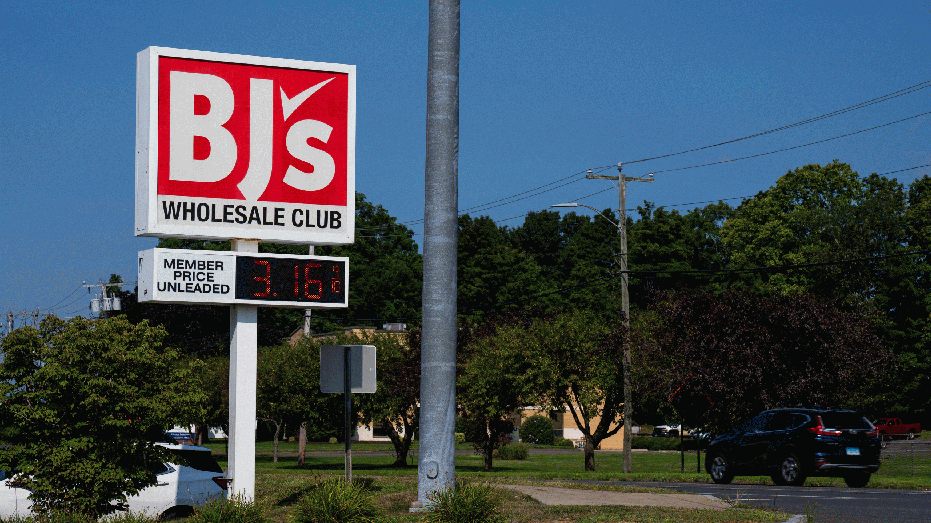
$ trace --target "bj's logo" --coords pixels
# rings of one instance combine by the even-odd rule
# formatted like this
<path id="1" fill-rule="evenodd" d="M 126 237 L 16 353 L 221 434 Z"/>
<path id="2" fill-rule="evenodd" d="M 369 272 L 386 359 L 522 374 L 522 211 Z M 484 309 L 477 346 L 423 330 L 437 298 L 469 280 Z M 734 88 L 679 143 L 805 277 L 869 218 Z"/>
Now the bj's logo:
<path id="1" fill-rule="evenodd" d="M 158 195 L 342 206 L 347 204 L 347 160 L 349 153 L 349 75 L 336 72 L 225 63 L 161 56 L 159 60 L 158 83 Z"/>

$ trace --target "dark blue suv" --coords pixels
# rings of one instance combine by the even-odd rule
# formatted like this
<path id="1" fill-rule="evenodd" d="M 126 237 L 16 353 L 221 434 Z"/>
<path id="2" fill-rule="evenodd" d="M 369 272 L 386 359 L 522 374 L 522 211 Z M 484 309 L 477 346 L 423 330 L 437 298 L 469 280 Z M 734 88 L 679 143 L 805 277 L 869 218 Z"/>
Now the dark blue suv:
<path id="1" fill-rule="evenodd" d="M 876 429 L 867 418 L 853 411 L 812 408 L 784 408 L 764 411 L 752 418 L 739 428 L 713 439 L 707 450 L 706 469 L 715 483 L 728 484 L 737 475 L 769 475 L 777 485 L 802 485 L 808 476 L 828 476 L 843 477 L 848 486 L 856 488 L 866 486 L 871 474 L 877 471 L 880 465 L 880 442 Z"/>

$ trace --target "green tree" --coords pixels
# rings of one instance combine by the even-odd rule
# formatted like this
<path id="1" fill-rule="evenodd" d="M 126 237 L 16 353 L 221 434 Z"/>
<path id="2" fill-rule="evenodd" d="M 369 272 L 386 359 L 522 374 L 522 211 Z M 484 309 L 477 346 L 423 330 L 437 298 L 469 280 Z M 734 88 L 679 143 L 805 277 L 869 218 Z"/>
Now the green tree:
<path id="1" fill-rule="evenodd" d="M 195 381 L 200 387 L 204 394 L 203 415 L 201 419 L 194 420 L 196 429 L 193 442 L 202 446 L 207 440 L 209 427 L 221 427 L 228 435 L 229 423 L 229 358 L 225 356 L 213 356 L 202 359 L 202 364 L 195 365 Z"/>
<path id="2" fill-rule="evenodd" d="M 616 220 L 614 213 L 609 208 L 601 212 L 608 218 L 580 216 L 573 212 L 563 216 L 561 231 L 567 235 L 566 245 L 560 252 L 558 263 L 559 271 L 555 283 L 562 292 L 555 296 L 555 305 L 561 309 L 585 309 L 595 311 L 606 317 L 610 308 L 604 304 L 618 302 L 620 294 L 617 273 L 617 254 L 619 250 L 619 237 L 617 229 L 612 223 Z"/>
<path id="3" fill-rule="evenodd" d="M 497 226 L 489 217 L 484 216 L 473 219 L 468 215 L 459 217 L 458 256 L 457 272 L 458 292 L 457 306 L 461 317 L 476 320 L 487 315 L 500 315 L 512 308 L 530 308 L 546 300 L 546 294 L 555 287 L 531 256 L 508 244 L 506 240 L 506 230 Z"/>
<path id="4" fill-rule="evenodd" d="M 497 327 L 492 334 L 480 338 L 469 344 L 460 358 L 460 370 L 457 382 L 457 401 L 467 429 L 466 438 L 484 458 L 484 470 L 492 470 L 494 451 L 509 441 L 509 435 L 515 430 L 514 418 L 524 406 L 532 404 L 533 387 L 527 378 L 530 362 L 523 353 L 526 341 L 525 328 L 517 321 L 510 321 Z"/>
<path id="5" fill-rule="evenodd" d="M 120 316 L 101 320 L 46 318 L 38 328 L 26 327 L 15 330 L 2 340 L 3 361 L 0 365 L 0 424 L 21 429 L 0 450 L 0 469 L 18 469 L 20 486 L 30 489 L 34 510 L 41 512 L 57 510 L 97 517 L 113 512 L 125 504 L 126 498 L 157 481 L 147 462 L 168 458 L 166 450 L 152 443 L 163 439 L 165 428 L 202 418 L 203 395 L 192 381 L 196 367 L 186 363 L 179 351 L 164 346 L 165 330 L 144 322 L 134 325 Z"/>
<path id="6" fill-rule="evenodd" d="M 365 338 L 354 336 L 342 336 L 336 339 L 336 344 L 361 345 L 372 345 L 376 346 L 377 372 L 377 384 L 375 393 L 354 395 L 360 420 L 364 423 L 379 423 L 385 428 L 394 448 L 395 454 L 394 466 L 405 468 L 414 436 L 419 426 L 418 409 L 420 394 L 421 359 L 419 339 L 412 343 L 408 339 L 411 334 L 406 334 L 401 337 L 396 334 L 380 333 Z"/>
<path id="7" fill-rule="evenodd" d="M 320 390 L 319 344 L 308 338 L 303 338 L 297 344 L 283 343 L 275 346 L 263 347 L 258 356 L 257 417 L 273 423 L 275 427 L 273 438 L 273 461 L 278 462 L 278 442 L 286 425 L 293 427 L 303 427 L 305 434 L 308 424 L 317 431 L 325 432 L 327 428 L 337 427 L 342 414 L 341 400 L 333 395 L 323 394 Z M 303 449 L 299 449 L 299 461 L 303 462 Z"/>
<path id="8" fill-rule="evenodd" d="M 744 202 L 723 226 L 722 239 L 733 269 L 806 265 L 798 269 L 755 272 L 745 280 L 758 289 L 782 292 L 809 292 L 822 296 L 840 298 L 850 304 L 871 306 L 891 262 L 874 263 L 869 258 L 900 253 L 905 241 L 904 232 L 905 192 L 898 182 L 874 175 L 862 180 L 849 165 L 836 161 L 827 165 L 810 164 L 790 172 L 778 179 L 775 186 Z"/>
<path id="9" fill-rule="evenodd" d="M 541 393 L 544 404 L 561 411 L 569 412 L 585 438 L 584 465 L 587 471 L 595 471 L 595 452 L 603 440 L 618 433 L 623 426 L 622 414 L 624 397 L 622 343 L 628 331 L 616 320 L 612 329 L 593 312 L 581 310 L 562 314 L 551 320 L 540 320 L 534 324 L 529 342 L 531 362 L 528 371 L 532 385 Z"/>
<path id="10" fill-rule="evenodd" d="M 420 318 L 422 283 L 422 259 L 410 228 L 400 223 L 381 205 L 368 201 L 364 194 L 356 192 L 355 233 L 354 244 L 315 247 L 315 255 L 349 257 L 349 305 L 347 309 L 320 309 L 313 312 L 311 328 L 318 332 L 329 332 L 337 326 L 373 322 L 394 322 L 398 321 L 415 322 Z M 267 334 L 260 333 L 260 344 L 276 344 L 303 323 L 303 311 L 299 309 L 271 308 L 259 308 L 259 323 Z M 260 251 L 287 254 L 308 254 L 308 245 L 289 245 L 261 244 Z"/>

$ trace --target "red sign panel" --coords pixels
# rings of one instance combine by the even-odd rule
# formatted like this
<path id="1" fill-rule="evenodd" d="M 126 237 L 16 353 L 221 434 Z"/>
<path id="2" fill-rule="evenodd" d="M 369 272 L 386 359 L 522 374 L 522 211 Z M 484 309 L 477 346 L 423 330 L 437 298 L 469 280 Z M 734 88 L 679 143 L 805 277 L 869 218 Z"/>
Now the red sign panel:
<path id="1" fill-rule="evenodd" d="M 137 235 L 256 239 L 265 241 L 324 244 L 350 243 L 353 237 L 354 194 L 355 66 L 252 57 L 150 47 L 139 54 L 137 77 Z"/>

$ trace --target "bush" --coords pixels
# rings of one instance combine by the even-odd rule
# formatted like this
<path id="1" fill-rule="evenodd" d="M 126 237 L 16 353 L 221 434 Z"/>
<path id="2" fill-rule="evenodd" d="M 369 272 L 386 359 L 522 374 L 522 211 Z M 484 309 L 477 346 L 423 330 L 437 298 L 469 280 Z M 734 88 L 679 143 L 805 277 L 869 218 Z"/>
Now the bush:
<path id="1" fill-rule="evenodd" d="M 292 517 L 294 523 L 370 523 L 380 521 L 382 517 L 380 511 L 363 487 L 358 483 L 348 483 L 342 478 L 327 478 L 319 482 L 315 488 L 311 490 L 296 504 Z"/>
<path id="2" fill-rule="evenodd" d="M 529 456 L 530 450 L 530 445 L 523 443 L 511 443 L 499 447 L 495 452 L 494 457 L 501 460 L 525 460 Z"/>
<path id="3" fill-rule="evenodd" d="M 465 443 L 465 434 L 460 432 L 456 432 L 455 435 L 455 442 L 458 444 Z"/>
<path id="4" fill-rule="evenodd" d="M 454 488 L 437 491 L 429 496 L 429 501 L 431 508 L 426 514 L 426 522 L 431 523 L 494 523 L 503 522 L 505 518 L 501 511 L 501 498 L 493 488 L 487 485 L 461 482 L 457 481 Z"/>
<path id="5" fill-rule="evenodd" d="M 214 500 L 202 507 L 195 508 L 193 515 L 185 521 L 189 523 L 268 523 L 269 521 L 261 507 L 250 501 L 235 497 L 231 499 L 223 498 Z"/>
<path id="6" fill-rule="evenodd" d="M 470 425 L 469 420 L 462 416 L 458 416 L 456 420 L 455 429 L 455 433 L 462 433 L 465 440 L 465 442 L 471 442 L 468 437 Z"/>
<path id="7" fill-rule="evenodd" d="M 654 451 L 663 450 L 669 450 L 680 451 L 679 438 L 652 437 L 648 436 L 637 436 L 632 438 L 632 443 L 631 447 L 634 449 L 642 449 Z M 694 450 L 698 444 L 702 448 L 706 448 L 709 440 L 702 440 L 698 441 L 691 438 L 685 438 L 683 441 L 685 451 Z"/>
<path id="8" fill-rule="evenodd" d="M 337 444 L 338 441 L 336 437 L 330 437 L 328 441 L 329 441 L 329 444 L 333 445 Z"/>
<path id="9" fill-rule="evenodd" d="M 553 445 L 559 447 L 571 448 L 575 448 L 575 444 L 572 440 L 560 437 L 554 439 Z"/>
<path id="10" fill-rule="evenodd" d="M 553 422 L 550 418 L 540 415 L 536 415 L 529 418 L 523 422 L 520 428 L 520 437 L 522 442 L 527 443 L 545 445 L 554 445 L 555 436 Z"/>

